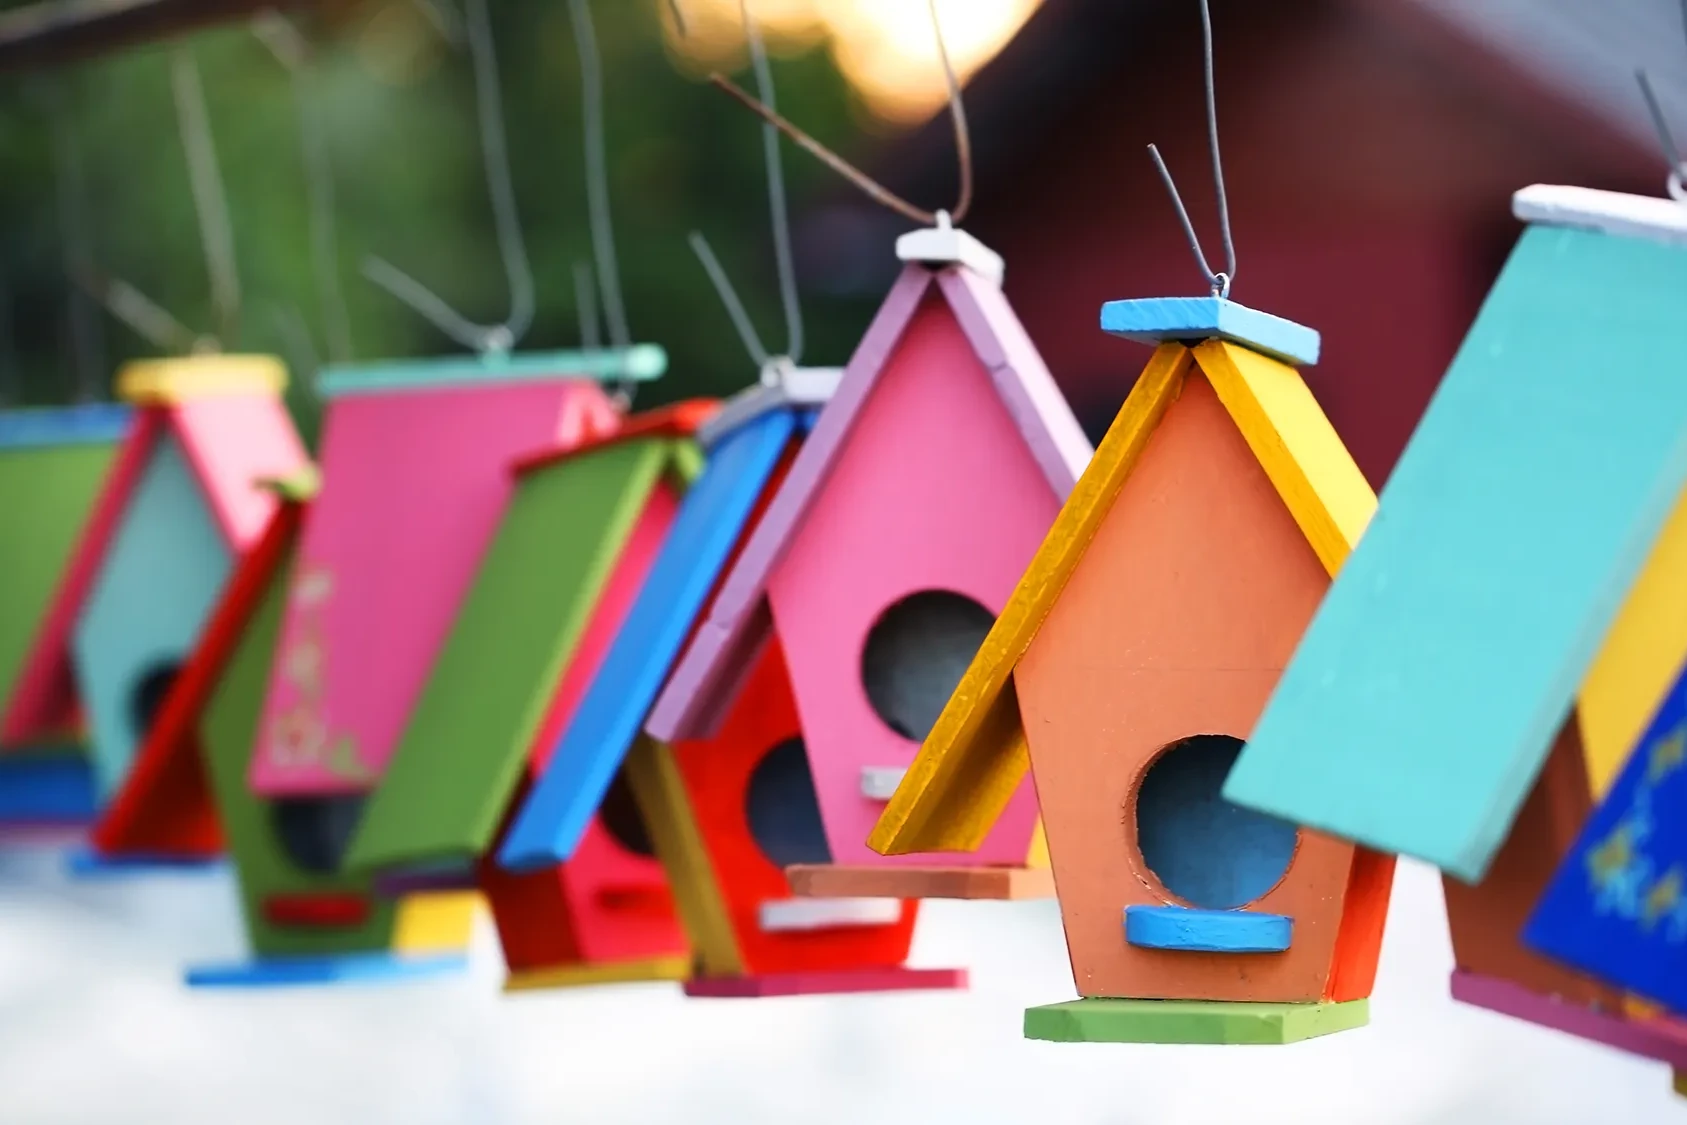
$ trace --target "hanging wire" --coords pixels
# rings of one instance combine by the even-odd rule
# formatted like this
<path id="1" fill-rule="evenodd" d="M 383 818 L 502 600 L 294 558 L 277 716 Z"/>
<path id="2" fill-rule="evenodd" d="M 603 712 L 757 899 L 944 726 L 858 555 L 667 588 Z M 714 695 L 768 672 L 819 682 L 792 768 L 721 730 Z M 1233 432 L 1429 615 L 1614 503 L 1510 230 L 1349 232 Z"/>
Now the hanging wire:
<path id="1" fill-rule="evenodd" d="M 522 234 L 509 166 L 499 90 L 499 72 L 485 0 L 467 0 L 467 25 L 473 65 L 484 168 L 492 205 L 496 234 L 509 286 L 511 303 L 510 314 L 502 324 L 485 326 L 468 321 L 430 290 L 383 259 L 371 256 L 364 261 L 363 274 L 459 343 L 482 353 L 506 352 L 515 346 L 531 325 L 534 313 L 534 285 Z"/>
<path id="2" fill-rule="evenodd" d="M 75 373 L 74 398 L 84 403 L 98 399 L 103 347 L 100 318 L 96 315 L 83 288 L 73 281 L 74 270 L 92 260 L 83 158 L 62 95 L 56 92 L 47 103 L 63 261 L 67 285 L 66 302 L 67 326 Z"/>
<path id="3" fill-rule="evenodd" d="M 705 237 L 699 231 L 692 231 L 689 236 L 690 245 L 707 273 L 752 361 L 759 367 L 765 367 L 772 358 L 764 346 L 751 321 L 744 305 Z"/>
<path id="4" fill-rule="evenodd" d="M 588 351 L 595 351 L 601 349 L 601 338 L 595 288 L 590 263 L 578 260 L 573 263 L 573 277 L 582 348 Z"/>
<path id="5" fill-rule="evenodd" d="M 747 93 L 722 74 L 714 73 L 709 77 L 712 83 L 785 134 L 790 139 L 877 202 L 919 224 L 930 226 L 938 223 L 938 213 L 921 209 L 890 191 L 773 110 Z M 936 0 L 927 0 L 948 92 L 950 113 L 954 127 L 959 168 L 959 191 L 957 201 L 948 213 L 955 225 L 961 223 L 970 210 L 973 197 L 973 162 L 970 133 L 958 80 L 950 61 L 937 13 Z"/>
<path id="6" fill-rule="evenodd" d="M 681 4 L 681 0 L 668 0 L 668 6 L 679 34 L 682 39 L 688 38 L 689 33 L 688 26 Z"/>
<path id="7" fill-rule="evenodd" d="M 455 12 L 442 0 L 412 0 L 413 6 L 418 9 L 439 36 L 454 48 L 460 48 L 463 44 L 463 30 L 462 25 Z"/>
<path id="8" fill-rule="evenodd" d="M 235 255 L 233 230 L 210 127 L 204 92 L 197 66 L 188 48 L 176 48 L 172 53 L 172 84 L 176 105 L 179 130 L 189 169 L 190 183 L 211 285 L 212 304 L 216 316 L 219 341 L 231 344 L 238 338 L 241 294 Z"/>
<path id="9" fill-rule="evenodd" d="M 600 295 L 611 346 L 623 349 L 631 346 L 631 337 L 625 311 L 613 234 L 604 134 L 602 66 L 594 25 L 587 0 L 568 0 L 581 72 L 585 165 L 590 227 Z"/>
<path id="10" fill-rule="evenodd" d="M 73 279 L 97 299 L 113 317 L 123 323 L 159 351 L 181 353 L 203 353 L 219 350 L 218 340 L 197 335 L 133 286 L 84 263 L 73 268 Z"/>
<path id="11" fill-rule="evenodd" d="M 1188 212 L 1170 172 L 1156 146 L 1150 143 L 1148 150 L 1175 207 L 1186 238 L 1199 267 L 1206 277 L 1214 296 L 1227 297 L 1236 275 L 1237 266 L 1220 151 L 1217 121 L 1212 24 L 1208 0 L 1199 0 L 1202 19 L 1206 109 L 1209 145 L 1226 267 L 1223 272 L 1213 272 L 1204 253 Z"/>
<path id="12" fill-rule="evenodd" d="M 1687 186 L 1683 185 L 1687 177 L 1687 163 L 1683 159 L 1682 152 L 1669 125 L 1665 112 L 1646 71 L 1641 69 L 1636 71 L 1636 77 L 1649 111 L 1658 139 L 1670 166 L 1670 171 L 1666 182 L 1669 193 L 1675 200 L 1687 202 Z M 1683 29 L 1687 32 L 1687 0 L 1681 2 Z"/>
<path id="13" fill-rule="evenodd" d="M 314 345 L 309 327 L 301 311 L 296 306 L 275 304 L 270 309 L 271 318 L 284 343 L 289 359 L 289 366 L 303 377 L 311 387 L 315 387 L 321 367 L 321 362 Z"/>
<path id="14" fill-rule="evenodd" d="M 290 21 L 272 9 L 253 20 L 253 32 L 289 73 L 300 137 L 302 161 L 305 175 L 312 257 L 328 355 L 333 363 L 347 362 L 351 355 L 350 319 L 339 277 L 333 175 L 326 137 L 322 125 L 320 101 L 314 96 L 310 76 L 312 49 Z"/>

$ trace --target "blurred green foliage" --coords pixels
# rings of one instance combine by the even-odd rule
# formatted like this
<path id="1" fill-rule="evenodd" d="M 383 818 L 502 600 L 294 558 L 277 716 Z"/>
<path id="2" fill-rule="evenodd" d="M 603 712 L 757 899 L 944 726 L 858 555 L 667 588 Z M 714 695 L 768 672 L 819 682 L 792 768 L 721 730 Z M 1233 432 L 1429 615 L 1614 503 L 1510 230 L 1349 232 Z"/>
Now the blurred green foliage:
<path id="1" fill-rule="evenodd" d="M 84 166 L 86 204 L 79 217 L 95 266 L 132 284 L 197 332 L 213 330 L 210 291 L 171 89 L 169 49 L 149 46 L 48 74 L 8 77 L 0 90 L 0 369 L 10 401 L 67 402 L 77 388 L 60 182 L 54 175 L 52 105 Z M 458 346 L 360 274 L 366 255 L 380 255 L 422 281 L 470 319 L 495 323 L 509 307 L 481 160 L 469 52 L 436 31 L 413 0 L 370 0 L 327 25 L 302 28 L 317 49 L 308 80 L 322 108 L 333 165 L 340 281 L 349 306 L 354 360 L 449 354 Z M 685 239 L 692 228 L 709 236 L 771 346 L 782 341 L 757 121 L 669 57 L 659 26 L 661 0 L 597 0 L 593 7 L 605 70 L 606 128 L 616 239 L 632 336 L 667 347 L 670 374 L 640 396 L 641 406 L 695 395 L 731 393 L 756 375 Z M 325 355 L 322 308 L 313 274 L 300 132 L 289 73 L 243 24 L 184 39 L 199 64 L 233 223 L 244 302 L 239 335 L 225 349 L 275 352 L 307 376 L 312 359 L 286 321 L 308 325 L 312 351 Z M 537 317 L 522 349 L 579 346 L 573 267 L 590 258 L 578 62 L 565 2 L 494 3 L 492 13 L 514 185 L 537 288 Z M 822 48 L 773 62 L 781 109 L 825 140 L 848 147 L 863 113 Z M 809 363 L 842 363 L 872 312 L 870 301 L 804 293 Z M 120 361 L 154 353 L 151 345 L 96 308 L 91 349 L 102 394 Z M 786 145 L 785 170 L 794 203 L 832 188 L 829 171 Z M 314 440 L 320 412 L 306 378 L 298 378 L 291 399 L 303 430 Z"/>

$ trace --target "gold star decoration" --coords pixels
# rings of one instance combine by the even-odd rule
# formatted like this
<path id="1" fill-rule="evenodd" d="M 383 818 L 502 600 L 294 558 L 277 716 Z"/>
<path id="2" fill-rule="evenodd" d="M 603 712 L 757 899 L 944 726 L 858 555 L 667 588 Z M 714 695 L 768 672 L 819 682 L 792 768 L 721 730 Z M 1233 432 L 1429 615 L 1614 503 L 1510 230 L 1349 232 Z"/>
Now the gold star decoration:
<path id="1" fill-rule="evenodd" d="M 1618 824 L 1606 838 L 1588 853 L 1586 863 L 1597 885 L 1606 885 L 1631 864 L 1634 857 L 1634 825 L 1625 819 Z"/>
<path id="2" fill-rule="evenodd" d="M 1654 744 L 1651 750 L 1648 767 L 1647 782 L 1654 785 L 1687 760 L 1687 722 L 1684 722 Z"/>
<path id="3" fill-rule="evenodd" d="M 1649 931 L 1662 918 L 1675 910 L 1682 900 L 1683 878 L 1680 865 L 1674 865 L 1654 884 L 1645 897 L 1642 913 L 1642 923 Z"/>

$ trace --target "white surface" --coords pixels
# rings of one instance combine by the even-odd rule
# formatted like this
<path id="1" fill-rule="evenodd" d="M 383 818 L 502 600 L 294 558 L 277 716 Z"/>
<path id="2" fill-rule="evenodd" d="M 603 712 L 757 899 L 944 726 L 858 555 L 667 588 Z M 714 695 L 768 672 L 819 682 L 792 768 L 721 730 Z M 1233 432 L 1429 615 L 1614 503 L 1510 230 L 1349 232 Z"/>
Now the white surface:
<path id="1" fill-rule="evenodd" d="M 1687 246 L 1687 204 L 1673 199 L 1650 197 L 1570 186 L 1534 185 L 1514 193 L 1513 214 L 1522 221 L 1595 230 L 1612 235 L 1647 239 L 1669 245 Z"/>
<path id="2" fill-rule="evenodd" d="M 1004 278 L 1005 264 L 1002 258 L 968 233 L 952 226 L 946 213 L 939 212 L 937 227 L 919 229 L 903 234 L 895 241 L 897 258 L 904 262 L 916 262 L 932 266 L 964 265 L 999 286 Z"/>
<path id="3" fill-rule="evenodd" d="M 795 898 L 761 903 L 759 910 L 760 928 L 767 933 L 801 932 L 848 927 L 867 927 L 894 924 L 902 917 L 902 901 L 894 898 Z"/>
<path id="4" fill-rule="evenodd" d="M 829 402 L 842 378 L 843 368 L 811 368 L 794 366 L 787 360 L 775 360 L 765 367 L 757 384 L 733 396 L 698 429 L 698 440 L 706 449 L 711 448 L 729 434 L 758 417 L 785 406 L 821 406 Z"/>
<path id="5" fill-rule="evenodd" d="M 707 1125 L 904 1122 L 977 1125 L 1639 1125 L 1687 1122 L 1687 1102 L 1672 1098 L 1667 1068 L 1451 1002 L 1444 994 L 1450 959 L 1437 880 L 1422 867 L 1402 866 L 1370 1028 L 1286 1048 L 1192 1048 L 1038 1044 L 1020 1038 L 1021 1009 L 1074 995 L 1053 904 L 934 902 L 923 906 L 914 961 L 927 966 L 966 964 L 974 970 L 971 992 L 755 1001 L 686 1001 L 672 985 L 623 986 L 586 992 L 500 996 L 497 955 L 486 934 L 469 978 L 417 986 L 266 993 L 189 993 L 176 982 L 183 962 L 235 955 L 232 890 L 223 877 L 165 878 L 145 884 L 66 884 L 47 852 L 0 852 L 0 1122 L 171 1125 L 522 1125 L 660 1123 Z"/>
<path id="6" fill-rule="evenodd" d="M 906 774 L 906 767 L 882 767 L 866 766 L 861 769 L 860 784 L 860 791 L 863 797 L 872 800 L 888 802 L 894 795 Z"/>

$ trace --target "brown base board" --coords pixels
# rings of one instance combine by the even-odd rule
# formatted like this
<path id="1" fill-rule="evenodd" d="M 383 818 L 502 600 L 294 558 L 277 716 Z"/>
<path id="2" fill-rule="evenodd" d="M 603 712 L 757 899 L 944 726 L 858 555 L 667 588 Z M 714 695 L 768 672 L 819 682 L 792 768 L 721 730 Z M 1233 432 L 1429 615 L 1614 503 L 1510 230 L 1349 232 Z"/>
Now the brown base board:
<path id="1" fill-rule="evenodd" d="M 784 869 L 793 893 L 799 897 L 1003 900 L 1054 898 L 1055 894 L 1052 872 L 1046 868 L 987 866 L 934 867 L 890 865 L 794 865 Z"/>

